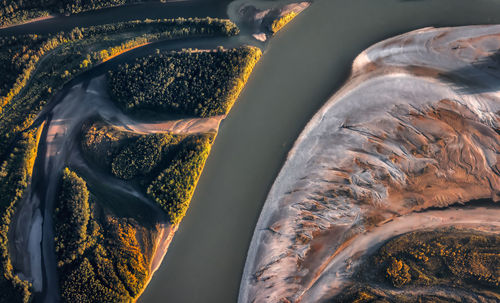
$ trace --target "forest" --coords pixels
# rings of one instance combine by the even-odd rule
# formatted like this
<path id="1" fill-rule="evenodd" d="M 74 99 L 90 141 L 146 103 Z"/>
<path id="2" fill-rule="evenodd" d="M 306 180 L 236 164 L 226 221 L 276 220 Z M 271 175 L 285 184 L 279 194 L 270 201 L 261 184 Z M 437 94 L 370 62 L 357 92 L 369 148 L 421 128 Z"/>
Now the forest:
<path id="1" fill-rule="evenodd" d="M 202 135 L 194 135 L 189 137 L 182 141 L 180 149 L 169 163 L 151 183 L 147 188 L 148 195 L 166 211 L 172 224 L 179 224 L 185 215 L 188 208 L 197 183 L 209 154 L 214 138 L 213 134 L 206 134 Z"/>
<path id="2" fill-rule="evenodd" d="M 284 15 L 273 21 L 271 25 L 271 32 L 274 34 L 278 32 L 280 30 L 293 19 L 298 15 L 297 13 L 292 11 L 292 12 L 289 13 Z"/>
<path id="3" fill-rule="evenodd" d="M 37 116 L 43 108 L 62 87 L 77 75 L 108 59 L 113 55 L 135 46 L 154 41 L 194 36 L 231 35 L 238 33 L 237 27 L 229 21 L 209 18 L 179 19 L 135 21 L 89 27 L 80 29 L 76 28 L 70 32 L 44 36 L 38 35 L 27 35 L 0 38 L 0 71 L 3 76 L 0 82 L 0 211 L 1 215 L 0 230 L 0 264 L 2 268 L 0 274 L 0 286 L 2 290 L 0 302 L 28 302 L 31 296 L 29 283 L 20 279 L 14 271 L 7 251 L 9 224 L 30 181 L 40 133 L 44 125 L 34 124 Z"/>
<path id="4" fill-rule="evenodd" d="M 237 28 L 231 21 L 208 18 L 180 19 L 152 20 L 123 22 L 80 29 L 76 28 L 70 32 L 44 37 L 33 35 L 5 38 L 0 38 L 0 72 L 7 76 L 1 81 L 0 108 L 0 160 L 19 132 L 29 127 L 43 107 L 62 86 L 77 75 L 106 60 L 110 57 L 127 49 L 153 41 L 193 36 L 232 35 L 239 33 Z M 130 34 L 131 38 L 123 38 L 125 33 Z M 44 65 L 38 64 L 43 57 Z"/>
<path id="5" fill-rule="evenodd" d="M 111 165 L 111 170 L 114 175 L 122 179 L 128 180 L 137 177 L 145 177 L 156 167 L 161 163 L 168 151 L 168 149 L 171 149 L 182 141 L 183 136 L 173 136 L 169 134 L 153 134 L 141 136 L 135 141 L 125 146 L 120 151 L 113 159 Z"/>
<path id="6" fill-rule="evenodd" d="M 61 296 L 63 302 L 79 303 L 88 302 L 132 302 L 140 294 L 149 276 L 149 262 L 142 250 L 138 240 L 141 229 L 133 219 L 118 218 L 105 211 L 99 209 L 98 199 L 90 193 L 84 180 L 75 173 L 66 168 L 62 177 L 59 196 L 56 202 L 55 219 L 55 238 Z"/>
<path id="7" fill-rule="evenodd" d="M 338 302 L 374 302 L 381 299 L 391 302 L 458 302 L 443 293 L 437 294 L 423 294 L 414 296 L 404 292 L 406 298 L 398 297 L 398 292 L 391 289 L 414 289 L 431 286 L 448 288 L 453 289 L 453 293 L 463 292 L 464 301 L 472 292 L 474 298 L 481 297 L 486 301 L 491 300 L 500 300 L 500 235 L 484 233 L 470 230 L 452 229 L 432 231 L 421 231 L 413 232 L 399 236 L 388 241 L 366 263 L 359 271 L 356 277 L 357 282 L 335 300 Z M 373 285 L 385 285 L 380 287 Z"/>
<path id="8" fill-rule="evenodd" d="M 3 26 L 19 23 L 35 18 L 47 16 L 51 14 L 64 14 L 66 15 L 112 7 L 141 2 L 138 0 L 83 0 L 79 1 L 63 0 L 2 0 L 0 8 L 0 27 Z"/>
<path id="9" fill-rule="evenodd" d="M 170 52 L 160 53 L 136 59 L 133 63 L 120 65 L 108 73 L 109 90 L 113 100 L 127 112 L 132 113 L 144 109 L 167 113 L 175 113 L 203 117 L 227 114 L 234 103 L 247 80 L 255 64 L 261 56 L 261 50 L 255 47 L 246 46 L 229 50 L 221 48 L 212 51 L 198 50 L 187 50 L 179 52 Z"/>
<path id="10" fill-rule="evenodd" d="M 117 178 L 138 182 L 149 197 L 165 210 L 171 223 L 176 224 L 180 223 L 187 210 L 197 182 L 201 174 L 215 136 L 214 134 L 177 135 L 163 134 L 139 135 L 117 130 L 100 122 L 85 127 L 82 142 L 82 149 L 86 158 L 103 167 Z"/>
<path id="11" fill-rule="evenodd" d="M 20 279 L 14 271 L 10 258 L 8 250 L 8 239 L 9 227 L 13 216 L 17 208 L 30 181 L 37 152 L 42 127 L 38 128 L 33 128 L 22 133 L 19 140 L 15 142 L 11 152 L 1 164 L 0 169 L 0 262 L 1 269 L 0 276 L 0 302 L 10 303 L 11 302 L 29 302 L 31 295 L 31 283 Z"/>

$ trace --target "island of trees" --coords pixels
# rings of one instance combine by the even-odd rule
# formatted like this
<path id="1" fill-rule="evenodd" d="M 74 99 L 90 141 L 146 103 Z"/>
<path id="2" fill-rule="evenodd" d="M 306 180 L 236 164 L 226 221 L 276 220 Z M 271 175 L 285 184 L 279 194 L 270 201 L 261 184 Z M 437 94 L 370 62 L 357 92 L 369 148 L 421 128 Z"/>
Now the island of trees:
<path id="1" fill-rule="evenodd" d="M 69 302 L 127 302 L 135 299 L 140 293 L 149 276 L 151 255 L 147 248 L 138 244 L 139 239 L 151 238 L 151 229 L 145 228 L 143 222 L 131 221 L 118 215 L 119 209 L 131 201 L 125 200 L 118 207 L 110 205 L 100 192 L 87 188 L 88 182 L 67 168 L 63 175 L 58 207 L 55 216 L 56 228 L 55 239 L 62 300 Z M 113 99 L 126 110 L 128 104 L 134 103 L 128 110 L 134 113 L 138 109 L 152 109 L 158 111 L 203 117 L 227 113 L 233 104 L 261 53 L 258 49 L 247 46 L 228 50 L 221 48 L 209 51 L 187 50 L 176 52 L 158 52 L 152 55 L 137 59 L 132 63 L 120 65 L 108 73 L 108 88 Z M 96 118 L 83 126 L 81 138 L 81 149 L 87 162 L 109 176 L 128 183 L 137 188 L 162 211 L 171 225 L 178 225 L 184 217 L 215 138 L 215 133 L 180 134 L 164 133 L 140 134 L 125 130 Z M 120 266 L 131 262 L 123 271 Z M 142 234 L 138 239 L 136 232 Z"/>
<path id="2" fill-rule="evenodd" d="M 27 302 L 31 300 L 31 285 L 17 276 L 10 260 L 8 249 L 8 233 L 11 220 L 29 185 L 37 151 L 40 132 L 44 126 L 34 122 L 37 116 L 56 92 L 77 75 L 105 61 L 115 55 L 133 47 L 154 41 L 195 36 L 234 35 L 238 33 L 237 27 L 230 21 L 210 18 L 180 19 L 133 21 L 75 29 L 69 32 L 52 35 L 26 35 L 0 38 L 0 69 L 2 76 L 0 82 L 0 209 L 2 215 L 0 223 L 0 262 L 2 269 L 0 276 L 0 283 L 2 290 L 0 294 L 0 302 Z"/>
<path id="3" fill-rule="evenodd" d="M 67 34 L 63 33 L 53 36 L 41 37 L 37 35 L 30 35 L 18 37 L 4 38 L 0 39 L 0 59 L 1 65 L 0 70 L 5 76 L 0 85 L 0 151 L 0 155 L 4 154 L 18 134 L 32 124 L 36 116 L 54 93 L 73 77 L 86 70 L 106 60 L 115 54 L 142 44 L 154 41 L 192 36 L 233 35 L 238 33 L 237 27 L 229 21 L 209 18 L 199 19 L 180 19 L 136 21 L 124 22 L 81 29 L 76 28 Z M 38 64 L 42 57 L 45 64 Z"/>
<path id="4" fill-rule="evenodd" d="M 142 190 L 166 212 L 171 223 L 178 224 L 186 213 L 191 198 L 211 148 L 215 135 L 210 133 L 203 134 L 183 135 L 162 134 L 140 135 L 118 130 L 101 122 L 97 122 L 87 128 L 82 141 L 82 147 L 88 160 L 93 162 L 104 168 L 115 177 L 140 184 Z"/>
<path id="5" fill-rule="evenodd" d="M 261 50 L 255 47 L 244 46 L 235 49 L 199 50 L 187 50 L 179 52 L 173 52 L 161 53 L 137 59 L 131 64 L 124 64 L 108 73 L 110 93 L 115 101 L 127 112 L 134 112 L 146 109 L 158 112 L 176 113 L 200 117 L 204 117 L 227 114 L 237 98 L 255 65 L 261 56 Z"/>

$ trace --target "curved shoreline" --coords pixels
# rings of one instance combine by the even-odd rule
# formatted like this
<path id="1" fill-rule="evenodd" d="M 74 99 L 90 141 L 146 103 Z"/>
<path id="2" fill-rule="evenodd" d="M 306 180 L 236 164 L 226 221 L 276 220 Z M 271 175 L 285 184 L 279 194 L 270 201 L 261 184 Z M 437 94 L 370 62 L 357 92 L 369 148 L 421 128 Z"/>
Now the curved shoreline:
<path id="1" fill-rule="evenodd" d="M 364 258 L 372 254 L 382 245 L 388 240 L 403 234 L 414 231 L 421 230 L 437 229 L 451 226 L 459 228 L 465 228 L 476 231 L 500 234 L 500 221 L 497 220 L 500 213 L 500 208 L 490 208 L 480 207 L 468 209 L 454 208 L 442 210 L 435 210 L 410 214 L 398 217 L 387 223 L 373 229 L 367 233 L 360 236 L 345 243 L 345 249 L 338 249 L 328 262 L 322 272 L 330 274 L 318 276 L 317 279 L 307 286 L 298 298 L 298 301 L 309 302 L 322 302 L 331 298 L 341 292 L 346 283 L 354 273 L 358 266 L 362 263 Z M 325 291 L 325 286 L 329 287 Z"/>
<path id="2" fill-rule="evenodd" d="M 500 104 L 497 95 L 497 70 L 481 69 L 481 65 L 497 64 L 487 59 L 500 45 L 500 26 L 472 26 L 466 27 L 416 30 L 378 43 L 361 53 L 354 62 L 351 78 L 318 112 L 309 122 L 295 143 L 267 198 L 258 221 L 249 250 L 240 288 L 239 302 L 285 299 L 298 302 L 305 294 L 309 285 L 321 277 L 313 272 L 330 255 L 324 250 L 312 249 L 320 237 L 327 237 L 329 251 L 337 249 L 348 239 L 366 233 L 367 220 L 386 220 L 420 210 L 483 198 L 499 199 L 500 179 L 495 168 L 499 148 L 498 129 Z M 441 133 L 448 145 L 437 142 L 437 133 Z M 460 81 L 449 84 L 454 75 L 460 76 Z M 456 148 L 462 144 L 462 154 Z M 454 137 L 453 131 L 462 132 Z M 479 81 L 482 87 L 474 86 Z"/>

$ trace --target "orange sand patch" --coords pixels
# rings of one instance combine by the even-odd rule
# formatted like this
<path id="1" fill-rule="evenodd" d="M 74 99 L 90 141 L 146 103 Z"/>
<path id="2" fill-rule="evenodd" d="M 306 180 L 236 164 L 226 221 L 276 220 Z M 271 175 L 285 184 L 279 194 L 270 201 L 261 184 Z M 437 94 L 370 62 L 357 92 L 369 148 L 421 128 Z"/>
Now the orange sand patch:
<path id="1" fill-rule="evenodd" d="M 152 42 L 148 42 L 129 48 L 125 49 L 115 54 L 104 59 L 102 62 L 106 62 L 107 61 L 124 53 L 137 48 L 150 44 Z"/>

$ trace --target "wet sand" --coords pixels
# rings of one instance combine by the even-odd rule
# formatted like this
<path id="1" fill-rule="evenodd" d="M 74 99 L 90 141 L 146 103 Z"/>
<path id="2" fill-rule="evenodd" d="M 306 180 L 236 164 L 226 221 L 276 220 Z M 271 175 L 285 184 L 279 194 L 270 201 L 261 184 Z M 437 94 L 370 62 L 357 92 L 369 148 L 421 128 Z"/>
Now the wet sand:
<path id="1" fill-rule="evenodd" d="M 240 289 L 239 302 L 258 302 L 283 300 L 313 302 L 332 287 L 324 277 L 333 274 L 324 270 L 331 261 L 332 251 L 342 248 L 347 240 L 353 246 L 361 235 L 365 235 L 372 224 L 436 206 L 441 207 L 483 198 L 499 201 L 500 181 L 498 168 L 500 137 L 498 131 L 500 103 L 498 62 L 492 58 L 500 46 L 500 26 L 472 26 L 466 27 L 417 30 L 376 44 L 359 55 L 353 63 L 351 78 L 320 110 L 308 124 L 294 145 L 264 204 L 250 247 Z M 323 240 L 329 248 L 320 253 L 314 248 L 315 238 L 330 236 Z M 306 299 L 313 284 L 317 290 L 311 299 Z M 412 226 L 417 229 L 421 223 L 416 220 Z"/>

